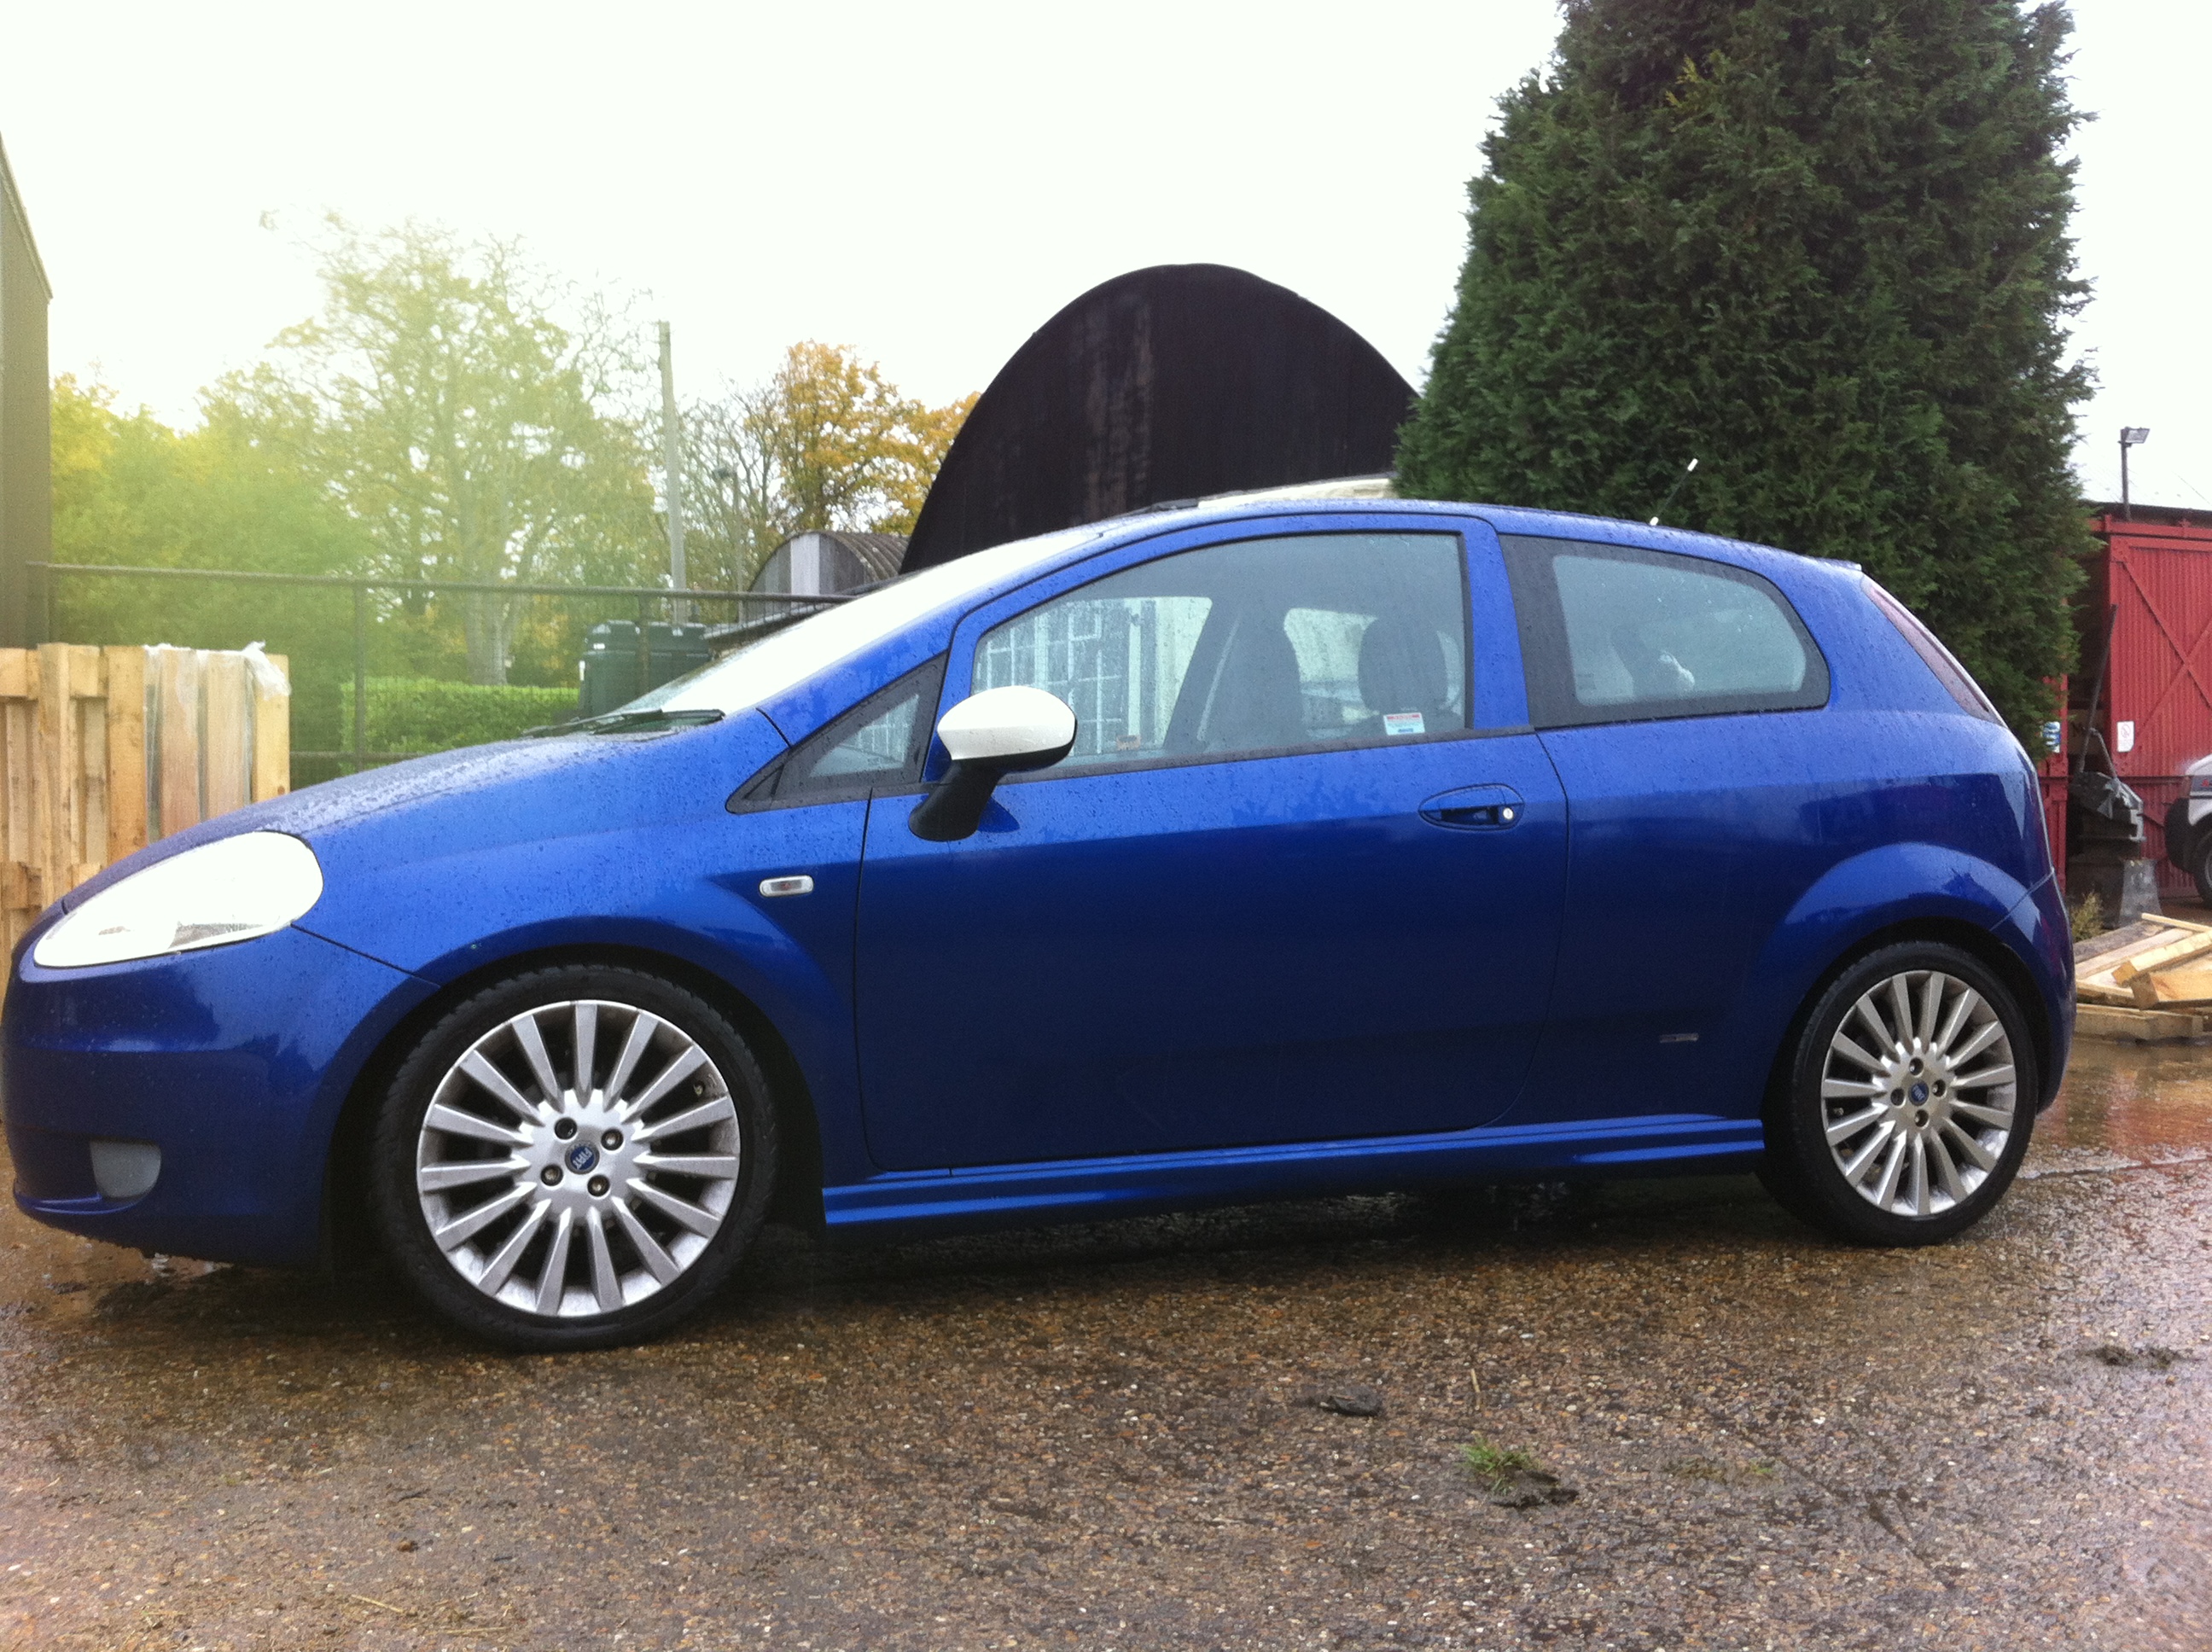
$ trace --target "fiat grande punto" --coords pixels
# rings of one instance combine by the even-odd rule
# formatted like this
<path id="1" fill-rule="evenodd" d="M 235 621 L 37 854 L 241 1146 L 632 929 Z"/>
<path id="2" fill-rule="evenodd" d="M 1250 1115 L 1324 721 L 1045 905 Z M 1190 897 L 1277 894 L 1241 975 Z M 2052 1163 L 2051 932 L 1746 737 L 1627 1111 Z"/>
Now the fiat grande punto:
<path id="1" fill-rule="evenodd" d="M 544 1350 L 606 1345 L 655 1333 L 714 1293 L 771 1217 L 832 1235 L 910 1234 L 1365 1189 L 1754 1168 L 1791 1210 L 1850 1242 L 1916 1246 L 1958 1234 L 2003 1195 L 2069 1056 L 2071 959 L 2033 773 L 2021 748 L 1960 665 L 1911 614 L 1853 565 L 1613 520 L 1466 505 L 1253 496 L 1143 514 L 1001 546 L 890 582 L 594 721 L 322 784 L 184 830 L 111 868 L 46 911 L 16 950 L 4 1011 L 5 1115 L 21 1208 L 40 1221 L 129 1247 L 260 1265 L 311 1266 L 363 1236 L 440 1311 L 483 1338 Z"/>

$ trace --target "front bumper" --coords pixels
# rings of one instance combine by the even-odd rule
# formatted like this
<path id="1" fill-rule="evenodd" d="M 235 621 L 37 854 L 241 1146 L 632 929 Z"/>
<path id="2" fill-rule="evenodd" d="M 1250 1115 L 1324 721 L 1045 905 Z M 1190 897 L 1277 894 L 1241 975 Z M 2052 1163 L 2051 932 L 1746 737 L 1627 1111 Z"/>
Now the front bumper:
<path id="1" fill-rule="evenodd" d="M 298 1266 L 319 1254 L 329 1150 L 339 1111 L 368 1056 L 394 1024 L 434 989 L 428 982 L 295 928 L 254 940 L 166 957 L 83 969 L 43 970 L 28 961 L 37 930 L 19 948 L 0 1026 L 0 1084 L 18 1206 L 38 1221 L 120 1245 L 222 1260 Z M 92 1161 L 94 1140 L 153 1145 L 160 1152 L 160 1172 L 150 1188 L 134 1199 L 102 1194 Z"/>

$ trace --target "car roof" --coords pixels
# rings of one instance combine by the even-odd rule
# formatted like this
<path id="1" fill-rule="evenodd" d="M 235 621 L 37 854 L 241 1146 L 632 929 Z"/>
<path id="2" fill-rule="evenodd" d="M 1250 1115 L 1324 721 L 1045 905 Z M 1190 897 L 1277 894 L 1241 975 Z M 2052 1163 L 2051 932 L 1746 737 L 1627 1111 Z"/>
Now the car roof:
<path id="1" fill-rule="evenodd" d="M 1334 515 L 1480 518 L 1502 535 L 1571 539 L 1705 556 L 1763 572 L 1858 574 L 1858 562 L 1808 556 L 1721 536 L 1580 513 L 1460 501 L 1399 499 L 1382 493 L 1388 479 L 1361 477 L 1334 483 L 1306 484 L 1158 506 L 1097 524 L 1111 536 L 1084 547 L 1084 554 L 1167 531 L 1231 522 Z"/>

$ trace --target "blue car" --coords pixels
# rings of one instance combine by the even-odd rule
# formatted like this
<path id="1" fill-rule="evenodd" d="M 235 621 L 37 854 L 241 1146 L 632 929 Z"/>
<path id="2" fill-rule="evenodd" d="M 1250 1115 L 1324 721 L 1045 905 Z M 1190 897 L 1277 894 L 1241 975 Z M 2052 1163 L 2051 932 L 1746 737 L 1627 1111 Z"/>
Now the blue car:
<path id="1" fill-rule="evenodd" d="M 594 721 L 318 786 L 185 830 L 106 871 L 44 914 L 15 952 L 4 1011 L 5 1114 L 21 1208 L 40 1221 L 130 1247 L 264 1265 L 310 1266 L 370 1236 L 432 1305 L 482 1337 L 540 1350 L 609 1345 L 657 1332 L 713 1294 L 771 1217 L 836 1234 L 914 1234 L 1362 1189 L 1755 1168 L 1792 1210 L 1850 1242 L 1912 1246 L 1959 1233 L 2002 1197 L 2063 1074 L 2071 1040 L 2071 957 L 2033 772 L 2021 746 L 1941 642 L 1856 567 L 1687 533 L 1556 513 L 1289 494 L 1164 509 L 1000 547 L 890 582 Z"/>

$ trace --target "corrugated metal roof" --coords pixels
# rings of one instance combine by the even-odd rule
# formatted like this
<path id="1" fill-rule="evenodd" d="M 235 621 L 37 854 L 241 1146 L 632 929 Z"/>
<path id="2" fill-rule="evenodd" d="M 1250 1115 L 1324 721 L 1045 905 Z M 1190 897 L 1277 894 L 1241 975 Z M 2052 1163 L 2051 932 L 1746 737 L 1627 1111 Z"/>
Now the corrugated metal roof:
<path id="1" fill-rule="evenodd" d="M 2094 520 L 2105 518 L 2114 529 L 2124 530 L 2131 525 L 2156 525 L 2212 526 L 2212 506 L 2185 507 L 2159 506 L 2135 501 L 2125 514 L 2118 501 L 2084 501 Z"/>
<path id="2" fill-rule="evenodd" d="M 824 531 L 823 537 L 848 549 L 871 574 L 871 582 L 892 578 L 898 574 L 908 542 L 907 536 L 873 532 Z"/>

